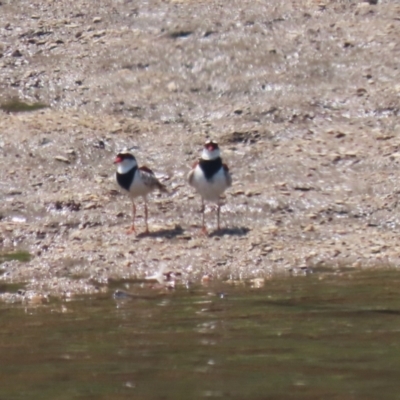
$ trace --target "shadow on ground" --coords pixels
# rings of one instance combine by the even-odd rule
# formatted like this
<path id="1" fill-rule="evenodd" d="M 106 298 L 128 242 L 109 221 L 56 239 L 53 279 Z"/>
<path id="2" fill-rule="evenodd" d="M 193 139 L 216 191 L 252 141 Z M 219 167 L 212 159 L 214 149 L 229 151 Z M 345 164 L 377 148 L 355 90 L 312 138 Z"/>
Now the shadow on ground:
<path id="1" fill-rule="evenodd" d="M 175 228 L 169 229 L 160 229 L 146 233 L 146 232 L 141 233 L 136 236 L 138 238 L 148 237 L 159 238 L 157 237 L 166 238 L 173 238 L 184 233 L 184 231 L 181 226 L 176 226 Z"/>
<path id="2" fill-rule="evenodd" d="M 245 236 L 251 230 L 247 227 L 235 227 L 231 228 L 225 228 L 217 230 L 209 234 L 209 237 L 214 237 L 219 236 L 217 237 L 226 236 Z"/>

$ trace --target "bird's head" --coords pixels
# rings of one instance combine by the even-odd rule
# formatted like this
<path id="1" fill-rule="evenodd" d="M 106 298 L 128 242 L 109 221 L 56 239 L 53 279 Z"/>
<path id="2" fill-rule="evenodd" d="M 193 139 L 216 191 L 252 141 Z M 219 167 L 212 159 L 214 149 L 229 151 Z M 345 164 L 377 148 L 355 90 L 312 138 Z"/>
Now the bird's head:
<path id="1" fill-rule="evenodd" d="M 204 145 L 201 158 L 205 160 L 212 160 L 216 159 L 221 156 L 220 155 L 220 151 L 219 147 L 217 143 L 211 140 L 207 140 Z"/>
<path id="2" fill-rule="evenodd" d="M 115 161 L 114 159 L 114 164 L 117 164 L 117 169 L 119 173 L 125 173 L 137 166 L 137 162 L 135 156 L 128 150 L 125 149 L 116 155 Z"/>

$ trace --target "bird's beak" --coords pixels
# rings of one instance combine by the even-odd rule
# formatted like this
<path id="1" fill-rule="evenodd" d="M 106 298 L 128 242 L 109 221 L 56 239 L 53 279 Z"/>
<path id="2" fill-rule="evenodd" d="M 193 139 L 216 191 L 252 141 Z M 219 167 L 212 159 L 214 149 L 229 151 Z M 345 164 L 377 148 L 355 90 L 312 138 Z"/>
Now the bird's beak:
<path id="1" fill-rule="evenodd" d="M 122 158 L 117 156 L 114 161 L 114 164 L 121 163 L 122 162 Z"/>

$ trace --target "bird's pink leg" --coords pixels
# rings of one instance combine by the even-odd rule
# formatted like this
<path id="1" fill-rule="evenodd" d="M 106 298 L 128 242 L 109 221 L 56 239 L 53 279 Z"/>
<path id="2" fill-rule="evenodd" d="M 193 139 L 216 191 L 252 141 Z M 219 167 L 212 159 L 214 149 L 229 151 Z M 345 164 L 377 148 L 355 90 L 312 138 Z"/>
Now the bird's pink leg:
<path id="1" fill-rule="evenodd" d="M 217 230 L 220 230 L 220 208 L 221 208 L 219 200 L 218 199 L 217 210 Z"/>
<path id="2" fill-rule="evenodd" d="M 145 212 L 145 224 L 146 228 L 145 233 L 147 234 L 149 233 L 148 222 L 148 210 L 147 201 L 145 200 L 144 208 Z"/>
<path id="3" fill-rule="evenodd" d="M 135 204 L 136 203 L 132 202 L 132 206 L 133 216 L 132 225 L 127 232 L 127 234 L 136 233 L 135 224 L 136 208 Z"/>
<path id="4" fill-rule="evenodd" d="M 208 233 L 205 224 L 205 207 L 204 200 L 202 197 L 202 203 L 201 207 L 202 215 L 202 226 L 201 233 L 204 235 L 208 235 Z"/>

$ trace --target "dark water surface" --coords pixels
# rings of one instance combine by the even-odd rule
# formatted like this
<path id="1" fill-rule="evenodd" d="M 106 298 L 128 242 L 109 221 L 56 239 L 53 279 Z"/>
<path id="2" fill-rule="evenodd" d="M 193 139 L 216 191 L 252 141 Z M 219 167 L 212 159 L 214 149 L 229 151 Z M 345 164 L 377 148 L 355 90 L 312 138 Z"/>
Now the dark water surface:
<path id="1" fill-rule="evenodd" d="M 65 302 L 57 302 L 37 308 L 5 305 L 0 305 L 0 399 L 189 399 L 206 398 L 263 399 L 400 399 L 400 271 L 388 270 L 325 275 L 273 279 L 260 289 L 222 284 L 205 287 L 181 288 L 169 293 L 145 289 L 133 284 L 130 289 L 136 296 L 122 300 L 114 300 L 111 294 Z"/>

